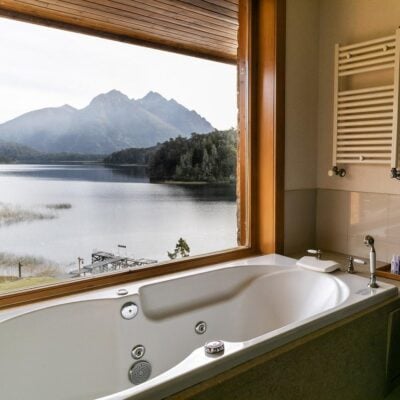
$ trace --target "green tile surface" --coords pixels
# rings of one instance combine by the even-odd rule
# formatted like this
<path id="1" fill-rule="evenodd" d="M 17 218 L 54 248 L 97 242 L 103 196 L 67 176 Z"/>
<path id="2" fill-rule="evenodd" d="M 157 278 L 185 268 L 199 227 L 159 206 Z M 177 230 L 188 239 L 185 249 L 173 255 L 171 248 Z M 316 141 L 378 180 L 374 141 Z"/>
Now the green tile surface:
<path id="1" fill-rule="evenodd" d="M 394 390 L 386 397 L 385 396 L 385 400 L 400 400 L 400 386 L 399 386 Z"/>

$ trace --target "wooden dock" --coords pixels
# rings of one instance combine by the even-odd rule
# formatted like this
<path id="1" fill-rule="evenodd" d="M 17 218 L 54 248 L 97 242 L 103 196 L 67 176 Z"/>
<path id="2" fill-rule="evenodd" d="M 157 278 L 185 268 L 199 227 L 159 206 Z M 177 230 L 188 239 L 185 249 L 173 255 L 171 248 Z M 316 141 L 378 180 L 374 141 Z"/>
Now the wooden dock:
<path id="1" fill-rule="evenodd" d="M 80 277 L 90 275 L 95 275 L 103 273 L 126 269 L 134 267 L 139 267 L 145 265 L 157 264 L 157 260 L 148 259 L 144 258 L 136 259 L 125 256 L 117 256 L 112 253 L 101 251 L 96 251 L 92 253 L 92 260 L 91 264 L 84 265 L 75 270 L 69 272 L 70 275 L 74 277 Z M 80 258 L 77 260 L 81 260 Z"/>

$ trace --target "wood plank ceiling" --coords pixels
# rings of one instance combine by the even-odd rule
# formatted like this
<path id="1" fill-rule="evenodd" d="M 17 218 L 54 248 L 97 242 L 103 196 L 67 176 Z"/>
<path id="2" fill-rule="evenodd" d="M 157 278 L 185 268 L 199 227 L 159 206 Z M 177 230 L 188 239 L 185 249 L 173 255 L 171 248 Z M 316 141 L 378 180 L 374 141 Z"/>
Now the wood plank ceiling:
<path id="1" fill-rule="evenodd" d="M 170 49 L 188 54 L 192 54 L 228 62 L 235 62 L 237 57 L 239 0 L 0 0 L 0 15 L 71 29 L 76 28 L 84 32 L 102 33 L 121 40 L 151 45 L 160 48 Z"/>

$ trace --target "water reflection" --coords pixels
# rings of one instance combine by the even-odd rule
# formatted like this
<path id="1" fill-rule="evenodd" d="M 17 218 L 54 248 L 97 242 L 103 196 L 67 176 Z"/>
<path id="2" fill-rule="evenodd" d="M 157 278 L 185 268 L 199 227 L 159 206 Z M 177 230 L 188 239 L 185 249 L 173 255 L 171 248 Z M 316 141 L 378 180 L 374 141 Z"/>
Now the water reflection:
<path id="1" fill-rule="evenodd" d="M 106 167 L 101 164 L 92 163 L 82 164 L 73 164 L 30 165 L 9 165 L 4 168 L 0 169 L 0 175 L 9 175 L 28 178 L 53 180 L 69 180 L 93 182 L 149 182 L 147 175 L 145 166 L 128 166 L 130 167 L 120 166 Z"/>
<path id="2" fill-rule="evenodd" d="M 177 241 L 181 236 L 189 243 L 192 255 L 205 253 L 235 247 L 237 243 L 236 185 L 172 184 L 161 184 L 149 183 L 144 167 L 107 167 L 97 164 L 53 164 L 49 165 L 0 165 L 0 203 L 37 213 L 49 212 L 47 205 L 69 204 L 68 209 L 53 209 L 54 218 L 29 221 L 0 227 L 0 252 L 46 258 L 66 266 L 76 263 L 78 256 L 88 261 L 93 249 L 115 252 L 118 244 L 127 245 L 129 255 L 139 258 L 143 257 L 163 260 L 167 258 L 167 251 L 172 251 Z"/>
<path id="3" fill-rule="evenodd" d="M 90 182 L 106 182 L 121 183 L 126 182 L 145 183 L 149 183 L 146 166 L 111 166 L 95 163 L 78 164 L 74 163 L 67 164 L 38 165 L 8 165 L 0 167 L 0 175 L 46 180 L 60 180 Z M 236 184 L 193 184 L 189 183 L 177 184 L 173 184 L 169 183 L 168 186 L 172 188 L 171 194 L 185 197 L 189 197 L 199 201 L 220 201 L 218 200 L 232 201 L 236 200 Z"/>

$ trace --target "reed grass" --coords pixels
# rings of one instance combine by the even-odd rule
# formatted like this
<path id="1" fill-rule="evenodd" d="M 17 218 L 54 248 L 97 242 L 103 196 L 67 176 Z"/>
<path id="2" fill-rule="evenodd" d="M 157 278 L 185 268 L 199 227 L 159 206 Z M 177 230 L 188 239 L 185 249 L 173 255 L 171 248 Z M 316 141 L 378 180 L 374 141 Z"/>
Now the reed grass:
<path id="1" fill-rule="evenodd" d="M 22 256 L 10 253 L 0 252 L 0 275 L 3 277 L 13 278 L 18 277 L 18 266 L 20 262 L 22 266 L 22 277 L 25 279 L 32 277 L 39 277 L 54 278 L 62 272 L 61 266 L 54 262 L 45 258 L 28 255 L 22 255 Z"/>
<path id="2" fill-rule="evenodd" d="M 69 203 L 58 203 L 54 204 L 48 204 L 47 203 L 46 208 L 53 210 L 60 210 L 71 209 L 72 207 L 73 206 Z"/>
<path id="3" fill-rule="evenodd" d="M 4 203 L 0 203 L 0 227 L 22 222 L 29 222 L 37 220 L 44 220 L 57 218 L 55 214 L 49 213 L 45 213 L 38 211 L 30 209 L 26 209 L 16 205 L 12 205 Z"/>

